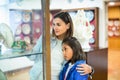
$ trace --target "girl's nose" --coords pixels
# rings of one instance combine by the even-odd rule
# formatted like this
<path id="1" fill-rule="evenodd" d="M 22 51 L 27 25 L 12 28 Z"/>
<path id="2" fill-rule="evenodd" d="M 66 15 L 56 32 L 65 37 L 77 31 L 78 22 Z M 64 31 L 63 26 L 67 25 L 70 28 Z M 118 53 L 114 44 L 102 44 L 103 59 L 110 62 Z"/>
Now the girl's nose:
<path id="1" fill-rule="evenodd" d="M 65 51 L 63 51 L 63 55 L 65 55 Z"/>

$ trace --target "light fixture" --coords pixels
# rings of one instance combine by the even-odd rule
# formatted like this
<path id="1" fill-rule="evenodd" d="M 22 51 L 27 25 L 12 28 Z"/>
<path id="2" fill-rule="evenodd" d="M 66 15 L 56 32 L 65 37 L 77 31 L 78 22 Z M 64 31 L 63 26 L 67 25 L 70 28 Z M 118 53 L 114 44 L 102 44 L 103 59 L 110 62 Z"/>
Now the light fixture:
<path id="1" fill-rule="evenodd" d="M 115 2 L 109 2 L 108 6 L 109 5 L 111 6 L 115 5 Z"/>

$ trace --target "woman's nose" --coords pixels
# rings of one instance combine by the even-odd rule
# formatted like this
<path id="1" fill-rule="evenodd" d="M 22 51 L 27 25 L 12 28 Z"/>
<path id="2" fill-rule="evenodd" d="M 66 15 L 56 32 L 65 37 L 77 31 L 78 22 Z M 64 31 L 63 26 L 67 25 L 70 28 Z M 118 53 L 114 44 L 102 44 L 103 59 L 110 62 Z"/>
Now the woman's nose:
<path id="1" fill-rule="evenodd" d="M 56 26 L 54 26 L 54 30 L 57 30 L 59 28 Z"/>

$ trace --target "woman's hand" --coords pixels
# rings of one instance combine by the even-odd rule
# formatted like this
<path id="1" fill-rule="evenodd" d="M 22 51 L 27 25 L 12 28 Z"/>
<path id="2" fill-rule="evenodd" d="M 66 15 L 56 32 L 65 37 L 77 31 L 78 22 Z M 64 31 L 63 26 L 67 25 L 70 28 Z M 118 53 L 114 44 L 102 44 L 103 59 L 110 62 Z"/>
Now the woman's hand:
<path id="1" fill-rule="evenodd" d="M 76 66 L 78 67 L 76 68 L 78 72 L 82 73 L 81 74 L 81 75 L 85 75 L 91 73 L 92 71 L 92 67 L 90 65 L 86 64 L 81 64 Z"/>
<path id="2" fill-rule="evenodd" d="M 25 41 L 26 45 L 26 50 L 32 50 L 32 45 L 30 43 L 26 42 Z"/>

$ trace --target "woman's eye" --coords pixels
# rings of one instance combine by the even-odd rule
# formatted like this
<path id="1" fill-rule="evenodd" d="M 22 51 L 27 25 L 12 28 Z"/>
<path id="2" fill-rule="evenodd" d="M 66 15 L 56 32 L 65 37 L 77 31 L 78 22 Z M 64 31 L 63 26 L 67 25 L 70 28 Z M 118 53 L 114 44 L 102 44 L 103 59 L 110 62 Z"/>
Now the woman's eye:
<path id="1" fill-rule="evenodd" d="M 55 26 L 55 24 L 52 24 L 52 26 Z"/>

